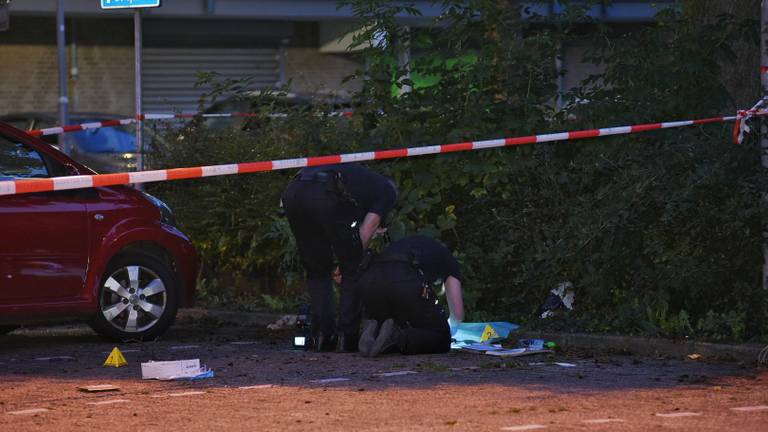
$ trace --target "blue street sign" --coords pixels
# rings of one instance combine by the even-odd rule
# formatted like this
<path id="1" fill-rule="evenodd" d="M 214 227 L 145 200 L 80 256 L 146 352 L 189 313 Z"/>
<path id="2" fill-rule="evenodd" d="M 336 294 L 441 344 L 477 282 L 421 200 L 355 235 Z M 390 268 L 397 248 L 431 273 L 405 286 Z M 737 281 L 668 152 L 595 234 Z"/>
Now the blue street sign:
<path id="1" fill-rule="evenodd" d="M 101 0 L 101 9 L 115 9 L 136 8 L 140 8 L 159 7 L 161 0 Z"/>

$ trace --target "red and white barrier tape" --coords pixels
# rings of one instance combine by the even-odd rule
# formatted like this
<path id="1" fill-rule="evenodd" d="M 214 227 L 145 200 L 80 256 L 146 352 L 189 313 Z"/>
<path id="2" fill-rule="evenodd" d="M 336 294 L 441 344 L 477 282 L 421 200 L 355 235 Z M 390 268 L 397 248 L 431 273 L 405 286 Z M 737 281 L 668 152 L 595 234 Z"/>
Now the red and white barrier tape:
<path id="1" fill-rule="evenodd" d="M 205 118 L 247 118 L 264 116 L 266 114 L 256 113 L 232 112 L 234 113 L 218 113 L 208 114 L 192 113 L 170 114 L 143 114 L 133 118 L 122 119 L 63 126 L 27 131 L 28 134 L 36 137 L 52 135 L 109 127 L 132 124 L 138 121 L 180 119 Z M 334 117 L 344 117 L 348 118 L 352 116 L 352 111 L 339 111 L 330 113 L 329 116 Z M 286 113 L 273 113 L 266 116 L 276 118 L 287 117 Z"/>
<path id="2" fill-rule="evenodd" d="M 71 132 L 81 131 L 106 127 L 111 127 L 131 124 L 136 122 L 136 119 L 131 118 L 127 119 L 113 120 L 72 125 L 61 126 L 43 129 L 26 131 L 29 134 L 36 137 L 61 134 Z"/>
<path id="3" fill-rule="evenodd" d="M 0 181 L 0 196 L 39 192 L 166 181 L 269 171 L 342 163 L 389 159 L 407 157 L 531 144 L 630 134 L 658 130 L 732 121 L 738 117 L 733 116 L 693 120 L 636 125 L 508 138 L 428 146 L 404 148 L 366 152 L 233 164 L 219 165 L 125 173 L 56 177 L 48 179 L 30 179 L 6 181 Z M 764 115 L 768 113 L 760 112 L 755 115 Z"/>
<path id="4" fill-rule="evenodd" d="M 737 114 L 734 126 L 733 138 L 735 144 L 741 144 L 746 136 L 751 130 L 750 126 L 748 125 L 748 121 L 755 116 L 764 116 L 765 112 L 759 110 L 766 102 L 766 98 L 763 98 L 756 103 L 750 110 L 739 110 Z"/>

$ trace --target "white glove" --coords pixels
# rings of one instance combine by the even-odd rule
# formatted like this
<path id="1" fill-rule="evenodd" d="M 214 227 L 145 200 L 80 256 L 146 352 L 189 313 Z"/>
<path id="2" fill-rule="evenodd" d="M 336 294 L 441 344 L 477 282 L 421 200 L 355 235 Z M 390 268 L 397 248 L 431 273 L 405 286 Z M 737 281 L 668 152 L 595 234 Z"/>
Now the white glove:
<path id="1" fill-rule="evenodd" d="M 452 316 L 448 318 L 448 323 L 450 328 L 450 332 L 452 337 L 457 333 L 459 324 L 461 323 L 461 320 L 456 319 L 456 318 Z"/>

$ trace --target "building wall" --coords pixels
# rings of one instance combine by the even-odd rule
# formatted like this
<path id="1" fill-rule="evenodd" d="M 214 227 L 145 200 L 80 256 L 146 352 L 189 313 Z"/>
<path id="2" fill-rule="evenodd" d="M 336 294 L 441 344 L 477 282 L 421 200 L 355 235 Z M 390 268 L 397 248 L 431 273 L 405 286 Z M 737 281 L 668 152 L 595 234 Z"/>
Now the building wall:
<path id="1" fill-rule="evenodd" d="M 69 95 L 71 111 L 95 111 L 119 114 L 130 114 L 133 110 L 134 100 L 133 49 L 129 47 L 99 46 L 77 46 L 78 77 L 75 81 L 69 73 Z M 4 59 L 0 68 L 0 114 L 30 111 L 56 111 L 58 107 L 58 78 L 57 51 L 55 45 L 17 45 L 0 45 L 0 59 Z M 71 62 L 71 47 L 68 54 Z"/>
<path id="2" fill-rule="evenodd" d="M 129 20 L 109 20 L 80 19 L 67 21 L 69 95 L 71 111 L 95 111 L 119 114 L 130 114 L 133 110 L 134 100 L 133 54 L 131 24 Z M 0 33 L 0 114 L 15 113 L 29 111 L 58 111 L 58 62 L 56 44 L 55 19 L 48 17 L 11 17 L 11 31 Z M 77 44 L 77 80 L 72 74 L 72 42 Z"/>
<path id="3" fill-rule="evenodd" d="M 96 111 L 131 115 L 134 111 L 135 98 L 134 61 L 134 52 L 133 47 L 115 46 L 83 46 L 77 48 L 78 70 L 78 80 L 69 80 L 70 94 L 70 103 L 73 111 Z"/>
<path id="4" fill-rule="evenodd" d="M 291 81 L 291 89 L 296 92 L 305 93 L 333 93 L 342 97 L 347 97 L 361 88 L 361 80 L 353 80 L 342 84 L 343 79 L 355 72 L 360 66 L 357 62 L 345 55 L 327 54 L 320 53 L 317 48 L 293 47 L 288 47 L 286 51 L 286 78 Z"/>
<path id="5" fill-rule="evenodd" d="M 329 23 L 307 22 L 300 22 L 295 24 L 293 36 L 286 41 L 285 54 L 285 79 L 291 81 L 291 89 L 296 92 L 305 93 L 332 93 L 342 97 L 347 97 L 361 88 L 361 80 L 355 80 L 342 84 L 343 80 L 361 67 L 349 54 L 328 54 L 319 52 L 320 47 L 324 40 L 322 34 Z M 331 25 L 335 28 L 347 28 L 335 22 Z M 337 35 L 344 35 L 342 29 Z"/>

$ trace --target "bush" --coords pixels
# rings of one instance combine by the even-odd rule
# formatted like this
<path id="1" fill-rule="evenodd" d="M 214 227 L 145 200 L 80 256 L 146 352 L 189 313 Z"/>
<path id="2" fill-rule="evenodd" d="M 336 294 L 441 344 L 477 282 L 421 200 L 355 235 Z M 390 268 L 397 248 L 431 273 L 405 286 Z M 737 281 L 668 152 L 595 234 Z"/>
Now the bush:
<path id="1" fill-rule="evenodd" d="M 712 125 L 634 135 L 379 162 L 374 168 L 396 178 L 402 193 L 390 228 L 395 237 L 417 232 L 439 237 L 455 251 L 464 265 L 466 301 L 471 318 L 499 318 L 539 326 L 533 314 L 551 288 L 566 279 L 576 286 L 576 312 L 545 323 L 550 327 L 682 336 L 697 334 L 716 339 L 740 340 L 767 336 L 762 278 L 761 195 L 767 185 L 756 142 L 730 145 L 730 125 Z M 715 115 L 735 111 L 720 68 L 736 43 L 757 50 L 754 21 L 740 21 L 729 14 L 705 20 L 684 1 L 680 13 L 665 12 L 657 23 L 628 33 L 592 22 L 583 14 L 588 5 L 572 6 L 559 16 L 521 21 L 515 2 L 445 1 L 446 11 L 429 30 L 407 30 L 394 17 L 419 11 L 380 0 L 343 1 L 354 8 L 366 30 L 357 41 L 378 41 L 359 52 L 368 69 L 358 74 L 364 83 L 352 120 L 321 115 L 329 107 L 291 111 L 285 119 L 263 119 L 251 130 L 211 130 L 200 124 L 175 134 L 158 163 L 175 167 L 413 146 Z M 205 257 L 209 277 L 222 281 L 216 298 L 233 299 L 239 291 L 221 295 L 240 278 L 263 281 L 255 293 L 289 297 L 300 294 L 300 269 L 285 221 L 276 215 L 279 194 L 292 173 L 280 172 L 158 185 L 156 192 L 171 203 Z M 555 108 L 557 72 L 552 61 L 560 46 L 575 37 L 595 39 L 589 58 L 606 69 L 564 97 L 564 109 Z M 415 54 L 408 69 L 397 63 L 405 45 Z M 413 75 L 432 77 L 428 85 L 414 86 Z M 394 90 L 414 88 L 394 97 Z"/>

